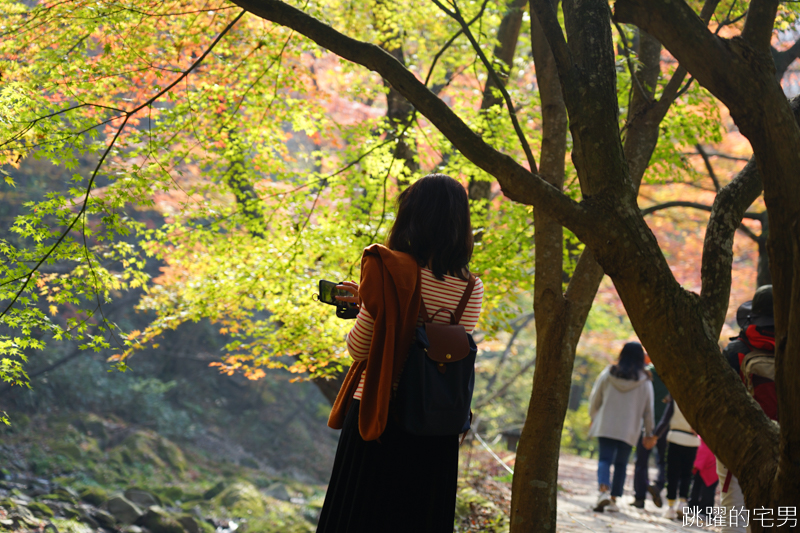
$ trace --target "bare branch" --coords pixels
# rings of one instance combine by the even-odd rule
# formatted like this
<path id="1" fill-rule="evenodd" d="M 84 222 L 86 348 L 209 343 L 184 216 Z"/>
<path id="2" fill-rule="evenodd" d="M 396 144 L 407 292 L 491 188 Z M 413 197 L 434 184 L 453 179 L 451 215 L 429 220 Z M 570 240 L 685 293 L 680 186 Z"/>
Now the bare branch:
<path id="1" fill-rule="evenodd" d="M 641 97 L 647 102 L 651 101 L 652 96 L 646 92 L 634 70 L 632 62 L 631 55 L 633 52 L 630 47 L 624 30 L 619 23 L 614 22 L 615 26 L 622 41 L 625 52 L 624 53 L 629 72 L 630 78 L 639 91 Z"/>
<path id="2" fill-rule="evenodd" d="M 534 318 L 535 314 L 532 312 L 523 316 L 518 324 L 514 326 L 512 334 L 507 343 L 505 348 L 500 357 L 495 367 L 495 371 L 488 381 L 485 387 L 486 392 L 491 390 L 498 376 L 502 366 L 504 365 L 518 336 Z"/>
<path id="3" fill-rule="evenodd" d="M 742 218 L 746 215 L 745 211 L 760 194 L 762 190 L 761 177 L 754 157 L 731 182 L 720 190 L 715 199 L 705 236 L 701 270 L 701 299 L 705 313 L 716 334 L 720 332 L 726 316 L 731 287 L 731 267 L 733 259 L 733 239 L 735 231 L 740 227 Z"/>
<path id="4" fill-rule="evenodd" d="M 776 79 L 781 80 L 791 63 L 800 56 L 800 40 L 796 40 L 789 49 L 783 51 L 779 51 L 772 47 L 771 50 L 776 69 Z"/>
<path id="5" fill-rule="evenodd" d="M 559 22 L 557 14 L 554 6 L 550 0 L 531 0 L 531 8 L 535 13 L 547 39 L 556 62 L 561 80 L 562 86 L 569 90 L 572 88 L 574 61 Z"/>
<path id="6" fill-rule="evenodd" d="M 716 175 L 708 155 L 700 143 L 695 145 L 698 152 L 703 159 L 708 173 L 714 185 L 716 191 L 720 191 L 720 183 Z"/>
<path id="7" fill-rule="evenodd" d="M 660 203 L 641 210 L 642 216 L 646 216 L 661 210 L 676 207 L 686 207 L 701 210 L 708 212 L 712 212 L 713 206 L 696 202 L 684 201 L 672 201 L 668 202 Z M 762 221 L 763 215 L 759 213 L 746 212 L 742 214 L 742 218 L 745 218 Z"/>

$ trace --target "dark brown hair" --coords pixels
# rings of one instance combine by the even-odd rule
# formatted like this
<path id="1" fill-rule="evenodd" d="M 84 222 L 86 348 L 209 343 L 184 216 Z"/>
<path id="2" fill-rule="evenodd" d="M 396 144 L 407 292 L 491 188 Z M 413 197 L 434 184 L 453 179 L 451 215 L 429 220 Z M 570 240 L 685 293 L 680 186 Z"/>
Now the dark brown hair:
<path id="1" fill-rule="evenodd" d="M 640 372 L 644 370 L 645 364 L 644 350 L 641 344 L 637 342 L 629 342 L 624 345 L 619 356 L 618 363 L 612 366 L 610 370 L 611 375 L 628 380 L 638 380 Z"/>
<path id="2" fill-rule="evenodd" d="M 387 238 L 386 245 L 390 249 L 407 253 L 413 256 L 420 266 L 430 266 L 435 277 L 441 280 L 446 273 L 467 280 L 466 269 L 473 251 L 473 238 L 470 220 L 469 201 L 464 187 L 454 179 L 444 174 L 431 174 L 422 178 L 411 185 L 399 195 L 397 216 Z"/>

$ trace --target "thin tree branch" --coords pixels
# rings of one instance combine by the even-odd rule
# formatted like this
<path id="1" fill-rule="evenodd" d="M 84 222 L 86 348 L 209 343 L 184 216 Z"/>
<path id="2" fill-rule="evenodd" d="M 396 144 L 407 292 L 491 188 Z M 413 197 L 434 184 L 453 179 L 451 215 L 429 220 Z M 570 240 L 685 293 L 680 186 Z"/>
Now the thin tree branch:
<path id="1" fill-rule="evenodd" d="M 521 321 L 518 325 L 514 327 L 512 334 L 508 341 L 504 350 L 499 359 L 495 368 L 495 371 L 488 381 L 485 388 L 487 392 L 491 390 L 499 374 L 501 368 L 507 359 L 512 347 L 518 336 L 524 329 L 534 318 L 535 314 L 532 312 L 523 316 Z"/>
<path id="2" fill-rule="evenodd" d="M 435 55 L 433 59 L 424 83 L 427 86 L 430 80 L 437 62 L 444 53 L 464 31 L 462 26 L 443 46 Z M 482 16 L 489 1 L 485 0 L 477 14 L 467 23 L 467 27 L 471 26 L 472 24 Z"/>
<path id="3" fill-rule="evenodd" d="M 705 204 L 687 201 L 671 201 L 657 204 L 643 209 L 641 211 L 642 216 L 646 216 L 661 210 L 676 207 L 686 207 L 711 212 L 714 207 Z M 761 221 L 763 215 L 759 213 L 745 212 L 741 217 Z"/>
<path id="4" fill-rule="evenodd" d="M 474 410 L 477 411 L 494 400 L 504 395 L 508 389 L 516 380 L 527 372 L 531 368 L 536 364 L 536 357 L 534 357 L 528 362 L 522 368 L 501 386 L 498 390 L 487 397 L 475 402 Z"/>
<path id="5" fill-rule="evenodd" d="M 716 191 L 720 191 L 720 183 L 716 175 L 708 155 L 700 143 L 695 145 L 698 152 L 703 159 L 708 173 L 714 185 Z"/>
<path id="6" fill-rule="evenodd" d="M 781 80 L 791 63 L 800 56 L 800 40 L 796 40 L 789 49 L 783 51 L 779 51 L 772 46 L 771 49 L 773 59 L 776 69 L 776 79 Z"/>
<path id="7" fill-rule="evenodd" d="M 506 104 L 511 121 L 527 160 L 532 173 L 537 173 L 537 165 L 529 144 L 525 135 L 519 123 L 513 103 L 502 81 L 495 70 L 493 66 L 484 53 L 457 7 L 455 7 L 455 12 L 451 13 L 439 0 L 433 0 L 433 3 L 459 23 L 470 42 L 474 50 L 478 55 L 496 87 L 501 93 Z"/>
<path id="8" fill-rule="evenodd" d="M 624 30 L 619 23 L 615 22 L 614 23 L 622 42 L 625 52 L 624 53 L 629 72 L 630 78 L 637 88 L 642 98 L 647 102 L 651 101 L 651 96 L 646 92 L 634 70 L 631 55 L 633 52 L 630 47 Z"/>

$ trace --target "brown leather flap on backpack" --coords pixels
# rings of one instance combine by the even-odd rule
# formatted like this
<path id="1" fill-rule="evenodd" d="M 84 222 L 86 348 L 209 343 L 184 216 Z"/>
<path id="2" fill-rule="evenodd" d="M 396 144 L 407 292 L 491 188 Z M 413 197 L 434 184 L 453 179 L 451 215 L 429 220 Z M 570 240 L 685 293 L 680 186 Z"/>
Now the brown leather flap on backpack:
<path id="1" fill-rule="evenodd" d="M 438 363 L 448 363 L 458 361 L 468 356 L 470 352 L 469 340 L 464 327 L 460 325 L 425 323 L 425 328 L 429 343 L 427 354 L 429 358 Z"/>

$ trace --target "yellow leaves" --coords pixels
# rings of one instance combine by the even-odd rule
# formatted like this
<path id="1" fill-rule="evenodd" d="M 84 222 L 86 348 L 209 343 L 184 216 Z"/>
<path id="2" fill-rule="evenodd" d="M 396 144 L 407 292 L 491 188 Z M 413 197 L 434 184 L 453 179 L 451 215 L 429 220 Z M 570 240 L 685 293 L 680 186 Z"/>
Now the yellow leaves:
<path id="1" fill-rule="evenodd" d="M 24 153 L 11 150 L 4 155 L 0 155 L 0 166 L 5 165 L 9 165 L 15 168 L 19 168 L 20 164 L 24 157 Z M 4 178 L 6 183 L 14 187 L 16 187 L 15 183 L 11 177 L 6 175 Z"/>
<path id="2" fill-rule="evenodd" d="M 50 305 L 49 308 L 50 314 L 54 316 L 56 316 L 58 313 L 58 309 L 56 305 Z"/>

